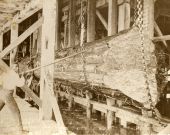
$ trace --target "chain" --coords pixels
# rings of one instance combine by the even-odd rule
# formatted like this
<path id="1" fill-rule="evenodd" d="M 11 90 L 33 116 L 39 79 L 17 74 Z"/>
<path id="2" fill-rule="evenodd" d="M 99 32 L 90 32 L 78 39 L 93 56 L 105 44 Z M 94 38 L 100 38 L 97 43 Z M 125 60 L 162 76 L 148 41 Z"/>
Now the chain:
<path id="1" fill-rule="evenodd" d="M 86 10 L 86 8 L 84 8 L 84 0 L 81 0 L 81 9 L 80 20 L 81 24 L 80 22 L 81 26 L 81 31 L 80 42 L 81 50 L 84 51 L 85 50 L 84 46 L 85 40 L 85 28 L 86 30 L 85 22 L 86 18 L 85 20 Z M 88 82 L 86 70 L 86 60 L 85 55 L 86 54 L 82 53 L 81 54 L 83 65 L 83 76 L 84 74 L 85 83 L 88 84 Z"/>
<path id="2" fill-rule="evenodd" d="M 143 0 L 137 0 L 137 7 L 138 11 L 137 12 L 137 16 L 138 16 L 135 23 L 139 29 L 140 36 L 141 40 L 141 44 L 142 60 L 144 73 L 146 88 L 148 97 L 148 101 L 143 104 L 148 104 L 149 102 L 150 108 L 152 111 L 154 115 L 155 113 L 155 120 L 156 118 L 159 122 L 160 124 L 161 122 L 161 121 L 159 117 L 156 112 L 157 112 L 152 100 L 151 91 L 150 91 L 148 78 L 147 71 L 147 65 L 145 56 L 144 41 L 145 43 L 144 32 L 144 28 L 143 13 Z"/>

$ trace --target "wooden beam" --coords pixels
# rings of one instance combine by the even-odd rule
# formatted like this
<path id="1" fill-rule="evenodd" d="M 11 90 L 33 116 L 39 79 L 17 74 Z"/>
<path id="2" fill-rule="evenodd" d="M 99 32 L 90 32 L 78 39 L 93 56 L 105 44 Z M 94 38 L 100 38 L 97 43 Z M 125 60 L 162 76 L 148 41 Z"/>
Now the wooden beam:
<path id="1" fill-rule="evenodd" d="M 21 88 L 27 95 L 28 96 L 40 107 L 42 107 L 42 102 L 40 98 L 32 91 L 34 90 L 32 90 L 27 86 L 25 85 L 22 87 Z"/>
<path id="2" fill-rule="evenodd" d="M 95 29 L 95 22 L 96 18 L 95 20 L 96 16 L 96 0 L 88 0 L 87 3 L 88 3 L 87 6 L 87 42 L 91 42 L 95 40 L 95 32 L 96 34 Z"/>
<path id="3" fill-rule="evenodd" d="M 117 21 L 118 23 L 117 16 L 117 0 L 109 0 L 108 7 L 108 36 L 109 36 L 113 35 L 117 33 Z"/>
<path id="4" fill-rule="evenodd" d="M 156 42 L 161 41 L 165 41 L 170 40 L 170 35 L 165 35 L 163 36 L 157 37 L 153 37 L 153 41 Z"/>
<path id="5" fill-rule="evenodd" d="M 163 36 L 163 35 L 159 27 L 155 21 L 154 23 L 154 27 L 158 35 L 159 36 Z M 167 47 L 168 47 L 167 43 L 165 42 L 167 41 L 162 40 L 164 41 L 162 41 L 166 48 Z"/>
<path id="6" fill-rule="evenodd" d="M 49 83 L 46 77 L 45 76 L 45 80 L 48 86 L 48 89 L 46 97 L 48 95 L 49 100 L 50 98 L 50 103 L 51 103 L 54 114 L 57 121 L 58 126 L 60 129 L 61 130 L 64 132 L 66 132 L 66 130 L 62 117 L 59 107 L 55 94 L 53 90 L 53 87 L 52 87 L 48 85 Z"/>
<path id="7" fill-rule="evenodd" d="M 97 11 L 96 9 L 96 14 L 102 23 L 106 30 L 108 30 L 108 26 L 107 22 L 98 9 Z"/>
<path id="8" fill-rule="evenodd" d="M 30 35 L 37 29 L 41 26 L 43 22 L 43 18 L 41 18 L 31 26 L 21 35 L 14 41 L 6 48 L 0 53 L 0 58 L 2 58 L 8 54 L 14 49 L 21 43 Z"/>
<path id="9" fill-rule="evenodd" d="M 75 2 L 77 1 L 73 0 L 70 0 L 70 2 L 69 7 L 70 5 L 69 14 L 69 32 L 68 39 L 69 37 L 68 42 L 68 47 L 75 46 L 75 36 L 76 32 L 75 34 L 76 23 L 75 21 L 76 17 L 75 19 L 76 15 L 75 16 L 76 11 L 75 4 L 76 6 Z"/>
<path id="10" fill-rule="evenodd" d="M 41 5 L 40 7 L 38 7 L 29 11 L 30 12 L 26 12 L 26 14 L 23 14 L 21 18 L 21 16 L 15 19 L 15 22 L 19 24 L 20 23 L 31 16 L 37 12 L 42 9 Z"/>

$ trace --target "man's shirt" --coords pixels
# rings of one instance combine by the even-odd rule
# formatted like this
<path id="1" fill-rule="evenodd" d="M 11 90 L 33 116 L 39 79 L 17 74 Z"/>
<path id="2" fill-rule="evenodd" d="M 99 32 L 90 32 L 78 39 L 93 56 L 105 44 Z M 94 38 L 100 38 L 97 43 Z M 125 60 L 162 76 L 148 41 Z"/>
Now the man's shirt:
<path id="1" fill-rule="evenodd" d="M 16 85 L 18 87 L 22 87 L 25 83 L 25 82 L 24 78 L 19 78 L 18 74 L 17 74 L 13 71 L 11 70 L 7 72 L 3 72 L 0 76 L 0 85 L 3 89 L 12 90 L 16 88 Z"/>

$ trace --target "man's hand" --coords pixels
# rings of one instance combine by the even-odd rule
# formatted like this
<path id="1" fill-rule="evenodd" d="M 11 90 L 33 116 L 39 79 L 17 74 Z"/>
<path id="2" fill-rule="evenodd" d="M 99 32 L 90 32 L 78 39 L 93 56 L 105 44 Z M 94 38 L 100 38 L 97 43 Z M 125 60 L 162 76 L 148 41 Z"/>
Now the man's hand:
<path id="1" fill-rule="evenodd" d="M 24 86 L 25 84 L 25 80 L 24 76 L 21 76 L 21 78 L 18 78 L 17 86 L 20 87 Z"/>

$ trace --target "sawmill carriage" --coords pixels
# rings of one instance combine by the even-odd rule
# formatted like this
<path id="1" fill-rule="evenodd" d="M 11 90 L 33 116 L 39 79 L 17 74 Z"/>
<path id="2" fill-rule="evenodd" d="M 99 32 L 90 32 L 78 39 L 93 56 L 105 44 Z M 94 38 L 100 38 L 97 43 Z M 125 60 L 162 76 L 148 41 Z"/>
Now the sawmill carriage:
<path id="1" fill-rule="evenodd" d="M 84 105 L 88 101 L 93 105 L 93 109 L 95 109 L 108 114 L 107 124 L 110 129 L 112 122 L 114 112 L 116 117 L 120 117 L 126 113 L 117 108 L 128 110 L 132 113 L 127 120 L 138 125 L 138 121 L 134 120 L 138 115 L 142 117 L 139 121 L 143 121 L 147 123 L 148 128 L 150 124 L 154 125 L 152 130 L 159 133 L 159 128 L 163 128 L 170 120 L 164 116 L 169 117 L 170 111 L 163 109 L 170 105 L 165 103 L 168 86 L 167 79 L 169 67 L 169 49 L 168 44 L 170 28 L 168 27 L 169 23 L 169 9 L 170 4 L 168 0 L 80 0 L 59 0 L 57 3 L 58 7 L 57 12 L 56 26 L 52 25 L 56 28 L 55 40 L 49 41 L 45 39 L 41 40 L 41 36 L 43 36 L 42 29 L 46 29 L 49 37 L 51 31 L 46 28 L 39 28 L 23 41 L 17 48 L 13 55 L 6 55 L 8 51 L 0 55 L 8 64 L 19 63 L 20 72 L 30 73 L 39 78 L 46 75 L 45 80 L 51 80 L 54 76 L 54 84 L 55 92 L 60 96 L 64 96 L 69 99 L 72 98 L 78 103 Z M 40 7 L 34 14 L 18 25 L 19 32 L 18 36 L 22 35 L 27 29 L 43 16 L 43 11 Z M 3 50 L 8 48 L 10 38 L 10 30 L 3 34 Z M 42 82 L 35 81 L 35 85 L 32 81 L 32 87 L 37 90 Z M 98 107 L 103 104 L 113 109 L 110 110 L 106 107 Z M 43 24 L 51 24 L 45 19 Z M 89 111 L 92 107 L 87 107 Z M 90 112 L 86 114 L 90 117 Z M 133 112 L 135 116 L 133 118 Z"/>

